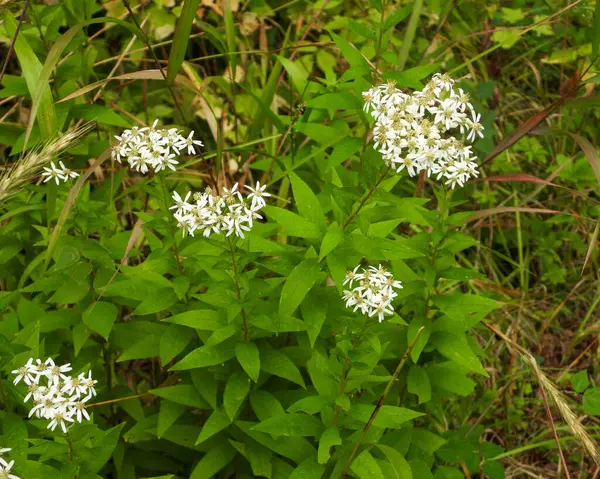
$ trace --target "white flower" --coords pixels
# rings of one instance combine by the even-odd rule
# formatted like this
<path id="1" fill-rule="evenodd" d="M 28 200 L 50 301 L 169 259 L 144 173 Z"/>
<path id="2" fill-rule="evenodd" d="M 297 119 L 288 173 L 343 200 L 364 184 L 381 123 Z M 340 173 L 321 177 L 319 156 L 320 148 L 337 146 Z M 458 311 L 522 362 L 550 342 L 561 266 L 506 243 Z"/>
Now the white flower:
<path id="1" fill-rule="evenodd" d="M 34 383 L 35 379 L 34 375 L 36 370 L 33 364 L 33 358 L 30 358 L 26 364 L 16 370 L 12 370 L 12 374 L 18 375 L 13 382 L 16 386 L 23 378 L 25 384 L 30 385 Z"/>
<path id="2" fill-rule="evenodd" d="M 190 211 L 193 209 L 193 205 L 189 204 L 188 200 L 192 194 L 189 191 L 183 200 L 175 190 L 172 197 L 176 204 L 168 208 L 171 209 L 176 209 L 175 215 L 181 215 L 181 213 Z"/>
<path id="3" fill-rule="evenodd" d="M 65 182 L 69 179 L 75 178 L 79 176 L 79 173 L 78 173 L 67 168 L 62 161 L 59 161 L 62 171 L 62 178 Z"/>
<path id="4" fill-rule="evenodd" d="M 177 143 L 178 148 L 182 149 L 187 148 L 188 155 L 192 155 L 196 154 L 194 144 L 200 147 L 204 146 L 202 142 L 198 140 L 193 140 L 194 131 L 192 130 L 189 134 L 187 138 L 184 138 Z"/>
<path id="5" fill-rule="evenodd" d="M 19 477 L 15 475 L 10 473 L 11 470 L 14 464 L 14 461 L 7 462 L 1 458 L 0 459 L 0 479 L 20 479 Z"/>
<path id="6" fill-rule="evenodd" d="M 172 193 L 175 204 L 168 209 L 175 209 L 174 215 L 179 228 L 193 236 L 199 230 L 206 237 L 224 232 L 227 238 L 233 234 L 244 239 L 244 233 L 251 230 L 256 219 L 261 219 L 260 210 L 265 204 L 264 198 L 271 195 L 265 191 L 265 186 L 257 183 L 255 189 L 249 188 L 251 192 L 245 199 L 239 191 L 239 186 L 236 182 L 231 189 L 224 188 L 222 194 L 218 196 L 214 195 L 211 189 L 207 188 L 204 193 L 197 193 L 193 195 L 196 204 L 189 202 L 189 192 L 183 200 L 177 192 Z"/>
<path id="7" fill-rule="evenodd" d="M 381 265 L 377 267 L 369 266 L 367 269 L 363 268 L 361 272 L 357 273 L 360 264 L 354 270 L 347 273 L 344 285 L 348 284 L 351 289 L 343 291 L 343 298 L 347 308 L 353 307 L 353 311 L 360 310 L 362 314 L 372 317 L 376 315 L 380 323 L 385 319 L 385 315 L 392 315 L 394 312 L 391 302 L 398 294 L 393 290 L 402 288 L 402 281 L 395 280 L 392 274 Z M 354 286 L 355 281 L 358 285 Z"/>
<path id="8" fill-rule="evenodd" d="M 75 417 L 79 423 L 85 418 L 89 420 L 89 415 L 85 409 L 85 404 L 96 394 L 95 387 L 97 381 L 92 378 L 90 370 L 87 376 L 84 372 L 75 377 L 65 374 L 72 370 L 70 364 L 58 365 L 50 358 L 44 361 L 31 359 L 22 367 L 13 371 L 17 378 L 22 378 L 28 385 L 28 391 L 23 402 L 27 403 L 31 400 L 33 404 L 29 412 L 29 417 L 36 417 L 49 420 L 49 428 L 53 430 L 58 426 L 66 433 L 68 423 L 74 422 Z M 0 454 L 5 451 L 0 449 Z M 4 477 L 0 473 L 0 479 Z"/>
<path id="9" fill-rule="evenodd" d="M 112 157 L 119 162 L 125 160 L 130 167 L 143 174 L 147 173 L 151 167 L 156 172 L 168 169 L 175 170 L 175 165 L 180 164 L 175 158 L 181 154 L 181 150 L 187 147 L 187 154 L 196 154 L 195 145 L 203 146 L 201 141 L 193 139 L 194 131 L 190 132 L 186 139 L 177 128 L 166 129 L 157 127 L 158 120 L 155 120 L 151 127 L 140 128 L 136 127 L 126 130 L 119 136 L 115 136 L 117 142 L 112 151 Z"/>
<path id="10" fill-rule="evenodd" d="M 53 161 L 51 164 L 51 168 L 43 167 L 43 171 L 41 175 L 46 177 L 44 184 L 52 179 L 54 179 L 57 185 L 61 182 L 59 180 L 63 178 L 63 173 L 62 169 L 57 168 Z"/>
<path id="11" fill-rule="evenodd" d="M 0 448 L 0 455 L 11 451 L 11 448 Z"/>
<path id="12" fill-rule="evenodd" d="M 374 87 L 363 93 L 365 111 L 370 112 L 375 121 L 373 132 L 374 148 L 380 152 L 385 163 L 398 172 L 406 170 L 409 176 L 415 176 L 424 170 L 429 178 L 432 173 L 453 187 L 464 184 L 470 178 L 478 175 L 476 163 L 471 151 L 465 142 L 472 142 L 478 137 L 483 137 L 483 127 L 480 122 L 481 116 L 474 111 L 468 95 L 462 89 L 454 87 L 454 80 L 447 75 L 436 74 L 422 90 L 407 94 L 398 89 L 393 82 Z M 464 167 L 465 161 L 469 167 Z"/>
<path id="13" fill-rule="evenodd" d="M 264 190 L 266 190 L 266 185 L 261 185 L 257 180 L 255 188 L 245 185 L 245 186 L 251 193 L 247 196 L 252 200 L 251 207 L 252 210 L 258 210 L 263 208 L 266 204 L 264 197 L 268 197 L 272 196 Z"/>

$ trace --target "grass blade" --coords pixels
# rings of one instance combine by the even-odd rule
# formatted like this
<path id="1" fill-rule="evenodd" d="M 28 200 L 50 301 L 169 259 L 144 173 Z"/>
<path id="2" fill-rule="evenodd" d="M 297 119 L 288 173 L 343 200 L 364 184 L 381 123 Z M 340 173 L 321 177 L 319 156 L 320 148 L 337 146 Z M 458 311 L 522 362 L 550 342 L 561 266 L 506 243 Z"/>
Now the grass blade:
<path id="1" fill-rule="evenodd" d="M 400 53 L 399 54 L 399 71 L 404 70 L 414 39 L 418 25 L 423 4 L 423 0 L 415 0 L 410 18 L 408 23 Z"/>
<path id="2" fill-rule="evenodd" d="M 176 76 L 180 69 L 185 58 L 190 34 L 196 11 L 199 0 L 184 0 L 180 16 L 177 20 L 175 31 L 168 61 L 167 74 L 167 82 L 172 85 L 174 83 Z"/>

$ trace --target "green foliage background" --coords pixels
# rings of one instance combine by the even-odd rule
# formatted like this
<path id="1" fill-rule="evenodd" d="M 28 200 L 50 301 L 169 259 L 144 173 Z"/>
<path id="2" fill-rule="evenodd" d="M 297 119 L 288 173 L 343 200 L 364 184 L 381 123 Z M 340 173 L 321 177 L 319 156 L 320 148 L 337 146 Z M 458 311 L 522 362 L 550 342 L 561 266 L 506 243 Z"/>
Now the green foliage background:
<path id="1" fill-rule="evenodd" d="M 95 129 L 67 152 L 68 166 L 90 177 L 75 184 L 33 183 L 0 204 L 0 386 L 2 447 L 10 447 L 16 474 L 23 478 L 207 478 L 212 477 L 437 479 L 525 477 L 561 477 L 558 446 L 570 473 L 592 478 L 597 467 L 555 408 L 556 441 L 535 376 L 514 345 L 531 352 L 577 413 L 588 415 L 583 424 L 593 438 L 598 430 L 597 341 L 599 194 L 597 56 L 600 31 L 597 2 L 541 0 L 498 2 L 421 0 L 305 1 L 112 0 L 0 1 L 2 57 L 7 66 L 0 92 L 0 157 L 5 168 L 17 162 L 22 152 L 83 121 L 95 121 Z M 420 89 L 435 72 L 450 72 L 471 96 L 486 128 L 486 138 L 476 143 L 483 178 L 451 193 L 432 180 L 389 174 L 370 140 L 371 120 L 362 110 L 362 93 L 374 83 L 393 80 L 401 88 Z M 27 419 L 23 385 L 13 386 L 9 372 L 33 356 L 72 363 L 75 373 L 91 369 L 99 384 L 91 422 L 74 426 L 67 435 L 46 430 L 46 421 Z M 167 208 L 173 192 L 199 191 L 207 185 L 260 182 L 273 194 L 260 222 L 244 240 L 181 236 Z M 143 177 L 110 159 L 112 137 L 130 126 L 151 124 L 157 117 L 162 125 L 194 130 L 205 146 L 199 156 L 182 158 L 176 173 Z M 341 297 L 344 274 L 361 262 L 386 265 L 404 283 L 392 317 L 380 324 L 346 310 Z M 384 400 L 370 428 L 366 426 L 380 398 Z M 10 45 L 26 7 L 14 49 Z"/>

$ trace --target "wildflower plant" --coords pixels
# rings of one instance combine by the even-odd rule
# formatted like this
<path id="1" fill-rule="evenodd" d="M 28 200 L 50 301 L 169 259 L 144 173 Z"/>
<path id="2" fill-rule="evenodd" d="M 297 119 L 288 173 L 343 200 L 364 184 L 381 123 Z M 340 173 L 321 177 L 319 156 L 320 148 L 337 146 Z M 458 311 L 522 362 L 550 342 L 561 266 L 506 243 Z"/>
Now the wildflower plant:
<path id="1" fill-rule="evenodd" d="M 471 98 L 466 94 L 487 72 L 463 84 L 433 70 L 459 68 L 453 55 L 442 55 L 441 66 L 425 57 L 417 69 L 404 64 L 415 59 L 408 40 L 396 44 L 406 9 L 388 15 L 393 3 L 373 1 L 347 32 L 337 4 L 315 10 L 319 21 L 281 23 L 294 39 L 290 50 L 275 23 L 290 8 L 299 12 L 303 1 L 268 10 L 279 2 L 240 2 L 240 12 L 224 6 L 202 7 L 196 2 L 151 2 L 145 10 L 97 4 L 110 16 L 125 9 L 113 29 L 96 28 L 86 44 L 86 22 L 104 22 L 98 10 L 68 0 L 40 18 L 40 29 L 26 24 L 47 8 L 43 5 L 20 17 L 24 24 L 11 69 L 26 57 L 43 59 L 44 68 L 10 77 L 17 93 L 38 73 L 45 89 L 30 93 L 32 132 L 47 142 L 59 127 L 93 115 L 98 129 L 38 151 L 26 151 L 14 170 L 28 180 L 11 189 L 11 175 L 0 175 L 0 356 L 2 360 L 0 429 L 23 478 L 241 477 L 354 479 L 503 477 L 503 449 L 486 430 L 488 399 L 476 395 L 488 374 L 487 331 L 480 323 L 498 307 L 507 285 L 491 288 L 489 276 L 476 271 L 478 237 L 465 227 L 479 203 L 466 203 L 477 184 L 468 180 L 481 175 L 476 152 L 482 153 L 483 120 L 492 118 L 486 98 Z M 82 173 L 70 189 L 27 184 L 33 179 L 57 183 L 76 176 L 66 165 Z M 94 71 L 73 81 L 73 63 L 81 60 Z M 179 21 L 169 29 L 157 29 L 157 13 Z M 206 52 L 211 62 L 184 61 L 186 52 Z M 11 15 L 4 15 L 2 26 L 11 36 L 18 26 Z M 430 7 L 425 4 L 411 13 L 412 27 Z M 388 170 L 423 176 L 423 185 Z M 14 463 L 0 460 L 0 476 L 9 474 Z M 23 44 L 46 31 L 30 51 Z M 170 35 L 161 45 L 155 49 L 155 35 Z M 346 38 L 365 37 L 356 49 Z M 122 82 L 112 90 L 105 87 L 109 79 Z M 131 126 L 155 117 L 150 127 Z M 313 31 L 324 20 L 331 30 Z M 376 86 L 380 77 L 397 79 Z M 116 45 L 97 45 L 98 37 Z"/>

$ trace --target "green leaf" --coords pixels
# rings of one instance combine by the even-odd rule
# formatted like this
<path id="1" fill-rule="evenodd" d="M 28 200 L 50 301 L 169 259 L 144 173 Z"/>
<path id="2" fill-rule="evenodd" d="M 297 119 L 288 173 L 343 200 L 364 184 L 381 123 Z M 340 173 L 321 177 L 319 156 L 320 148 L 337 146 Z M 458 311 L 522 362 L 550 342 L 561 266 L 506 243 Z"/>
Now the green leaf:
<path id="1" fill-rule="evenodd" d="M 228 442 L 224 442 L 217 445 L 208 451 L 197 464 L 190 476 L 189 479 L 209 479 L 226 466 L 232 461 L 236 454 L 235 450 Z"/>
<path id="2" fill-rule="evenodd" d="M 320 238 L 322 233 L 318 225 L 305 219 L 299 215 L 284 209 L 267 205 L 264 208 L 266 215 L 282 227 L 281 233 L 290 236 L 295 236 L 305 238 Z"/>
<path id="3" fill-rule="evenodd" d="M 212 366 L 223 363 L 234 357 L 235 355 L 233 348 L 222 343 L 214 347 L 209 347 L 203 346 L 198 348 L 191 352 L 171 368 L 173 370 L 184 370 Z"/>
<path id="4" fill-rule="evenodd" d="M 306 106 L 313 108 L 341 110 L 352 109 L 362 109 L 362 102 L 355 96 L 349 93 L 338 92 L 336 93 L 326 93 L 316 97 L 306 102 Z"/>
<path id="5" fill-rule="evenodd" d="M 132 315 L 145 315 L 154 314 L 166 310 L 178 301 L 178 299 L 173 289 L 161 289 L 156 292 L 156 294 L 152 294 L 146 297 L 134 311 Z"/>
<path id="6" fill-rule="evenodd" d="M 199 0 L 184 0 L 176 25 L 168 61 L 167 74 L 167 83 L 173 84 L 176 76 L 184 60 L 192 26 Z"/>
<path id="7" fill-rule="evenodd" d="M 251 428 L 251 430 L 270 434 L 276 436 L 309 437 L 318 436 L 322 429 L 322 424 L 320 420 L 313 416 L 297 413 L 292 414 L 285 414 L 274 416 L 263 421 Z"/>
<path id="8" fill-rule="evenodd" d="M 260 370 L 260 360 L 258 348 L 255 343 L 249 342 L 251 343 L 237 343 L 235 346 L 235 355 L 243 369 L 254 382 L 258 381 Z"/>
<path id="9" fill-rule="evenodd" d="M 391 465 L 393 469 L 396 474 L 396 479 L 413 479 L 412 471 L 408 463 L 402 454 L 396 450 L 391 447 L 387 446 L 383 444 L 377 444 L 377 446 L 385 455 Z"/>
<path id="10" fill-rule="evenodd" d="M 318 463 L 315 457 L 309 457 L 299 464 L 293 472 L 289 477 L 289 479 L 313 479 L 322 477 L 325 467 Z"/>
<path id="11" fill-rule="evenodd" d="M 321 396 L 308 396 L 297 401 L 290 406 L 287 411 L 291 413 L 296 412 L 303 412 L 312 415 L 319 413 L 324 407 L 328 405 L 329 401 L 325 398 Z"/>
<path id="12" fill-rule="evenodd" d="M 206 401 L 204 401 L 194 386 L 190 384 L 179 384 L 177 385 L 159 388 L 149 390 L 150 393 L 178 404 L 203 409 L 210 409 L 210 407 Z"/>
<path id="13" fill-rule="evenodd" d="M 369 450 L 365 450 L 355 458 L 350 467 L 351 470 L 357 475 L 359 479 L 385 479 L 382 471 L 374 457 L 370 454 Z"/>
<path id="14" fill-rule="evenodd" d="M 590 384 L 587 370 L 583 370 L 571 376 L 571 384 L 574 390 L 579 393 L 583 393 L 587 389 Z"/>
<path id="15" fill-rule="evenodd" d="M 318 455 L 318 462 L 321 464 L 325 464 L 329 461 L 331 447 L 341 445 L 342 441 L 337 428 L 335 424 L 324 431 L 319 440 Z"/>
<path id="16" fill-rule="evenodd" d="M 260 351 L 260 361 L 261 369 L 268 373 L 284 378 L 301 386 L 301 387 L 305 387 L 305 383 L 299 370 L 295 364 L 284 354 L 276 350 L 264 349 Z"/>
<path id="17" fill-rule="evenodd" d="M 410 13 L 412 9 L 413 5 L 409 4 L 395 11 L 388 16 L 385 20 L 383 26 L 383 32 L 385 32 L 391 28 L 396 26 L 396 25 L 404 20 Z"/>
<path id="18" fill-rule="evenodd" d="M 353 69 L 355 69 L 357 74 L 363 75 L 370 72 L 370 67 L 367 61 L 354 45 L 351 44 L 339 36 L 332 32 L 330 34 L 344 57 Z"/>
<path id="19" fill-rule="evenodd" d="M 297 174 L 292 172 L 289 176 L 292 186 L 294 197 L 298 210 L 303 217 L 309 221 L 325 229 L 325 218 L 323 210 L 317 197 L 312 190 Z"/>
<path id="20" fill-rule="evenodd" d="M 329 157 L 326 170 L 333 168 L 352 157 L 356 153 L 364 146 L 364 139 L 348 136 L 341 139 L 334 147 L 332 152 Z"/>
<path id="21" fill-rule="evenodd" d="M 48 82 L 38 85 L 38 79 L 40 78 L 43 68 L 41 63 L 27 41 L 27 37 L 22 32 L 18 35 L 14 46 L 14 50 L 18 59 L 32 99 L 39 99 L 39 111 L 30 113 L 37 118 L 41 134 L 43 140 L 49 140 L 54 136 L 57 130 L 57 120 L 50 86 Z M 4 26 L 9 36 L 15 37 L 17 25 L 12 14 L 7 10 L 4 19 Z M 24 150 L 27 146 L 27 140 L 24 145 Z"/>
<path id="22" fill-rule="evenodd" d="M 306 326 L 306 330 L 310 341 L 311 348 L 314 348 L 315 343 L 320 333 L 328 312 L 328 302 L 314 291 L 310 292 L 309 293 L 306 300 L 302 302 L 301 309 L 302 317 Z"/>
<path id="23" fill-rule="evenodd" d="M 285 414 L 285 410 L 275 396 L 270 392 L 263 390 L 253 390 L 250 395 L 250 401 L 253 411 L 260 421 L 262 421 L 275 416 Z"/>
<path id="24" fill-rule="evenodd" d="M 416 459 L 414 460 L 410 460 L 409 463 L 414 478 L 423 479 L 435 479 L 432 473 L 431 474 L 431 469 L 425 462 L 421 460 Z"/>
<path id="25" fill-rule="evenodd" d="M 181 325 L 196 329 L 208 331 L 215 331 L 224 326 L 220 312 L 213 310 L 204 309 L 200 310 L 193 310 L 178 314 L 162 320 L 162 321 Z"/>
<path id="26" fill-rule="evenodd" d="M 229 378 L 226 385 L 223 397 L 223 404 L 226 412 L 230 419 L 233 421 L 239 409 L 243 403 L 250 389 L 250 382 L 247 376 L 242 373 L 233 373 Z"/>
<path id="27" fill-rule="evenodd" d="M 273 452 L 266 447 L 251 438 L 245 438 L 243 443 L 231 440 L 229 441 L 250 463 L 254 477 L 264 477 L 271 478 L 273 473 Z"/>
<path id="28" fill-rule="evenodd" d="M 426 78 L 433 73 L 439 70 L 440 66 L 439 64 L 431 64 L 427 65 L 422 65 L 407 70 L 396 72 L 388 72 L 383 75 L 383 79 L 396 81 L 398 88 L 405 88 L 422 89 L 423 85 L 420 80 Z"/>
<path id="29" fill-rule="evenodd" d="M 469 370 L 488 377 L 488 375 L 481 363 L 471 348 L 464 333 L 459 332 L 453 333 L 442 331 L 438 331 L 433 334 L 429 340 L 429 344 L 434 347 L 446 358 L 456 362 Z"/>
<path id="30" fill-rule="evenodd" d="M 316 281 L 320 270 L 317 260 L 314 258 L 309 258 L 304 260 L 293 269 L 283 286 L 279 304 L 279 314 L 283 316 L 291 316 L 304 299 Z"/>
<path id="31" fill-rule="evenodd" d="M 85 104 L 81 105 L 76 105 L 72 106 L 70 112 L 74 118 L 82 118 L 91 121 L 95 121 L 99 123 L 127 128 L 131 127 L 130 122 L 126 120 L 113 110 L 105 106 L 90 104 Z"/>
<path id="32" fill-rule="evenodd" d="M 285 69 L 293 84 L 297 92 L 301 94 L 305 91 L 306 86 L 308 77 L 308 73 L 304 69 L 299 67 L 294 61 L 279 55 L 275 55 Z"/>
<path id="33" fill-rule="evenodd" d="M 583 409 L 586 414 L 600 415 L 600 388 L 591 388 L 586 390 L 583 396 Z"/>
<path id="34" fill-rule="evenodd" d="M 164 365 L 168 364 L 172 359 L 184 350 L 184 349 L 193 338 L 188 328 L 175 324 L 170 324 L 162 334 L 159 345 L 159 354 L 161 362 Z"/>
<path id="35" fill-rule="evenodd" d="M 222 407 L 220 407 L 213 412 L 204 424 L 195 444 L 197 445 L 201 443 L 228 427 L 232 423 Z"/>
<path id="36" fill-rule="evenodd" d="M 104 339 L 108 340 L 112 328 L 118 313 L 118 309 L 114 304 L 103 301 L 98 301 L 100 302 L 94 303 L 83 312 L 82 317 L 83 323 L 91 329 L 101 335 Z"/>
<path id="37" fill-rule="evenodd" d="M 373 426 L 385 428 L 397 428 L 406 422 L 418 417 L 423 416 L 423 413 L 400 407 L 387 405 L 382 405 L 373 422 Z M 367 404 L 353 404 L 349 413 L 350 417 L 365 423 L 368 422 L 376 406 Z"/>
<path id="38" fill-rule="evenodd" d="M 506 479 L 504 468 L 502 464 L 499 461 L 489 460 L 484 463 L 482 468 L 485 473 L 492 479 Z"/>
<path id="39" fill-rule="evenodd" d="M 165 433 L 177 420 L 186 410 L 186 406 L 163 398 L 160 402 L 160 408 L 158 417 L 157 432 L 157 437 L 161 438 Z"/>
<path id="40" fill-rule="evenodd" d="M 326 233 L 322 241 L 320 249 L 319 258 L 319 262 L 325 257 L 332 251 L 343 241 L 344 237 L 344 230 L 337 222 L 333 222 L 328 228 Z"/>
<path id="41" fill-rule="evenodd" d="M 465 368 L 451 361 L 442 363 L 438 363 L 426 368 L 432 386 L 463 396 L 467 396 L 472 393 L 475 387 L 475 382 L 470 379 L 466 376 L 468 372 Z"/>
<path id="42" fill-rule="evenodd" d="M 411 393 L 417 395 L 419 404 L 427 403 L 431 398 L 431 386 L 429 378 L 425 370 L 421 367 L 415 364 L 409 368 L 407 380 L 407 390 Z"/>

